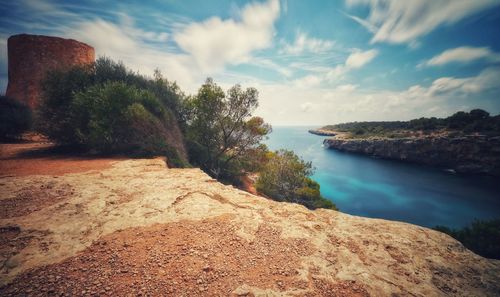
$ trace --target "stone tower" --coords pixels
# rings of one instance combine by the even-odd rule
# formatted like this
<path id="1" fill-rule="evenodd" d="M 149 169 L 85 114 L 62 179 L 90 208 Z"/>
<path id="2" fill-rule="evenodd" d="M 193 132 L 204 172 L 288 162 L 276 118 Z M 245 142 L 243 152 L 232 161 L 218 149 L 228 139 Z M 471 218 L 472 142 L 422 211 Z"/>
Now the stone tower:
<path id="1" fill-rule="evenodd" d="M 8 84 L 6 92 L 6 96 L 14 98 L 26 104 L 32 108 L 36 108 L 39 102 L 41 93 L 41 83 L 47 71 L 67 68 L 71 66 L 91 63 L 95 61 L 95 52 L 93 47 L 75 40 L 62 38 L 37 35 L 20 34 L 9 37 L 8 42 Z"/>

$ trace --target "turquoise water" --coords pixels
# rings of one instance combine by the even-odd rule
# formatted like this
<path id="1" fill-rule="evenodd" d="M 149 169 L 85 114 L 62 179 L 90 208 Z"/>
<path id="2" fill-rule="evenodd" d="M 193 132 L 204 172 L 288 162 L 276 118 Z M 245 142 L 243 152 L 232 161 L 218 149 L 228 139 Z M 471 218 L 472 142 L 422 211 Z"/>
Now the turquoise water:
<path id="1" fill-rule="evenodd" d="M 316 170 L 312 178 L 320 184 L 322 195 L 333 201 L 343 212 L 356 215 L 402 221 L 429 227 L 440 225 L 452 227 L 461 227 L 468 224 L 475 219 L 485 219 L 500 218 L 500 180 L 491 177 L 454 175 L 438 169 L 395 161 L 383 160 L 361 155 L 340 152 L 322 147 L 322 142 L 325 137 L 314 135 L 307 132 L 311 127 L 274 127 L 266 143 L 272 150 L 283 148 L 292 150 L 304 159 L 312 162 Z"/>

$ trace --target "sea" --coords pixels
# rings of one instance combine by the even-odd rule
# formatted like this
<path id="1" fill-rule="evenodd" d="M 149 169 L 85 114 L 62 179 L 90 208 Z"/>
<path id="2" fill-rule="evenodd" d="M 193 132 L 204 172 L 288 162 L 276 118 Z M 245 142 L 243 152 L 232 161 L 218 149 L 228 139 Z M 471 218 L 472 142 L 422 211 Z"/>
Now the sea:
<path id="1" fill-rule="evenodd" d="M 308 130 L 319 127 L 289 126 L 273 126 L 273 131 L 265 142 L 271 150 L 284 149 L 292 150 L 303 159 L 312 162 L 315 172 L 312 178 L 320 184 L 322 195 L 336 204 L 342 212 L 359 216 L 400 221 L 427 227 L 433 227 L 439 225 L 454 228 L 460 228 L 470 224 L 473 220 L 495 219 L 500 218 L 500 179 L 489 176 L 465 175 L 451 173 L 444 168 L 435 168 L 398 161 L 386 160 L 358 154 L 341 152 L 324 147 L 322 143 L 325 137 L 308 133 Z"/>

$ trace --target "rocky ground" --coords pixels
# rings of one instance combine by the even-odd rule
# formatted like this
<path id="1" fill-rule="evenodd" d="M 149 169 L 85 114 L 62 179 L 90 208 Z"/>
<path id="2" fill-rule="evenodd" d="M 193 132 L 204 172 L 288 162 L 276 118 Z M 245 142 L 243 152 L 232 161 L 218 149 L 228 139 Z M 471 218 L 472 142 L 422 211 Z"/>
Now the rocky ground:
<path id="1" fill-rule="evenodd" d="M 414 296 L 500 296 L 500 261 L 484 259 L 465 249 L 462 245 L 445 234 L 409 224 L 357 217 L 330 210 L 311 211 L 299 205 L 275 202 L 219 183 L 197 169 L 168 169 L 162 159 L 136 160 L 97 159 L 58 157 L 17 157 L 15 148 L 2 146 L 0 189 L 0 296 L 7 296 L 223 296 Z"/>

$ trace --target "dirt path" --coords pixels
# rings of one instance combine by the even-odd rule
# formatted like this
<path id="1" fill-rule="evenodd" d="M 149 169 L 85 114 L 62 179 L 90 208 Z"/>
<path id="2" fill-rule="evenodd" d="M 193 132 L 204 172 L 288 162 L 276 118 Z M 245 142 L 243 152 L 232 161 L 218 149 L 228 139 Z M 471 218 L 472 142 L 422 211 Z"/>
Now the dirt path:
<path id="1" fill-rule="evenodd" d="M 61 175 L 69 173 L 75 173 L 93 170 L 100 170 L 108 168 L 117 161 L 125 159 L 123 158 L 99 158 L 58 152 L 54 152 L 54 145 L 50 143 L 21 143 L 19 144 L 0 144 L 0 176 L 16 176 L 39 175 Z"/>

